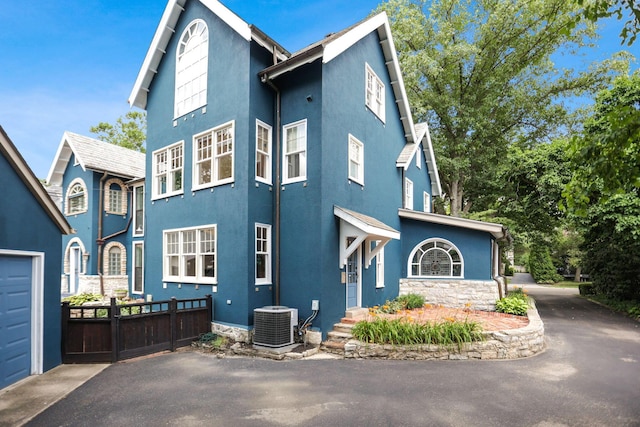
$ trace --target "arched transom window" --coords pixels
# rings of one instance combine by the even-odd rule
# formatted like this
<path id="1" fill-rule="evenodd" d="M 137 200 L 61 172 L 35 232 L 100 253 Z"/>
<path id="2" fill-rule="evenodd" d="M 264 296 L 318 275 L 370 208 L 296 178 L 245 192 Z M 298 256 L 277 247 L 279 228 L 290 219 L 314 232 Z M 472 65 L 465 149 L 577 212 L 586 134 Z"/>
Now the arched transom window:
<path id="1" fill-rule="evenodd" d="M 208 28 L 203 20 L 194 20 L 183 32 L 177 48 L 176 67 L 175 106 L 175 117 L 179 117 L 206 104 L 207 90 L 208 58 Z"/>
<path id="2" fill-rule="evenodd" d="M 464 265 L 462 256 L 457 248 L 451 243 L 442 239 L 429 239 L 420 243 L 412 252 L 409 259 L 409 277 L 463 277 L 464 271 Z"/>

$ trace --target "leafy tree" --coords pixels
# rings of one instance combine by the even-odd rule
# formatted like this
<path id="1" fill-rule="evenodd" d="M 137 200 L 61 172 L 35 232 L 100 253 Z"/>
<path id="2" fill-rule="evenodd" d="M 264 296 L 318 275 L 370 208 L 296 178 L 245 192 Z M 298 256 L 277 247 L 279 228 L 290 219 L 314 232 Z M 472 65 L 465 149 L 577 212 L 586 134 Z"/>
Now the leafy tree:
<path id="1" fill-rule="evenodd" d="M 620 0 L 616 1 L 606 0 L 598 0 L 589 2 L 584 0 L 578 0 L 578 4 L 584 7 L 584 16 L 594 22 L 600 19 L 615 16 L 618 20 L 622 20 L 626 11 L 628 14 L 627 19 L 620 34 L 622 41 L 627 43 L 628 46 L 631 46 L 640 32 L 640 2 L 637 0 Z"/>
<path id="2" fill-rule="evenodd" d="M 562 278 L 557 272 L 550 255 L 549 247 L 546 241 L 542 240 L 537 240 L 533 242 L 529 256 L 529 271 L 533 278 L 538 283 L 553 283 L 561 280 Z"/>
<path id="3" fill-rule="evenodd" d="M 583 249 L 584 253 L 584 267 L 588 271 L 596 292 L 611 298 L 621 300 L 640 300 L 640 198 L 635 191 L 625 194 L 614 195 L 602 203 L 592 206 L 583 223 L 585 228 Z"/>
<path id="4" fill-rule="evenodd" d="M 145 153 L 146 129 L 146 112 L 131 111 L 117 119 L 115 125 L 101 121 L 98 125 L 90 127 L 90 132 L 98 135 L 99 139 L 109 143 L 121 146 L 141 152 Z"/>
<path id="5" fill-rule="evenodd" d="M 628 76 L 621 76 L 616 79 L 611 89 L 604 90 L 597 96 L 593 116 L 585 123 L 583 135 L 573 138 L 570 151 L 575 171 L 571 181 L 566 189 L 565 194 L 569 208 L 578 213 L 584 215 L 588 206 L 599 201 L 605 202 L 612 195 L 631 191 L 640 187 L 640 71 Z"/>
<path id="6" fill-rule="evenodd" d="M 594 92 L 610 81 L 615 71 L 625 69 L 625 61 L 611 60 L 580 73 L 556 68 L 549 56 L 562 50 L 583 46 L 595 33 L 595 27 L 588 20 L 576 26 L 577 4 L 563 0 L 390 0 L 378 7 L 389 14 L 409 98 L 416 119 L 430 122 L 443 186 L 450 203 L 451 214 L 456 216 L 469 211 L 476 200 L 500 186 L 495 181 L 496 171 L 504 160 L 508 145 L 518 140 L 522 145 L 531 145 L 552 137 L 572 124 L 572 117 L 559 101 L 567 97 Z"/>
<path id="7" fill-rule="evenodd" d="M 561 227 L 566 213 L 561 210 L 562 194 L 571 177 L 570 160 L 566 153 L 568 146 L 568 140 L 559 139 L 549 143 L 541 144 L 531 148 L 521 148 L 515 145 L 509 148 L 507 165 L 498 173 L 498 181 L 505 183 L 502 191 L 503 195 L 497 202 L 498 210 L 517 224 L 517 230 L 522 233 L 538 233 L 542 235 L 551 235 L 556 228 Z"/>

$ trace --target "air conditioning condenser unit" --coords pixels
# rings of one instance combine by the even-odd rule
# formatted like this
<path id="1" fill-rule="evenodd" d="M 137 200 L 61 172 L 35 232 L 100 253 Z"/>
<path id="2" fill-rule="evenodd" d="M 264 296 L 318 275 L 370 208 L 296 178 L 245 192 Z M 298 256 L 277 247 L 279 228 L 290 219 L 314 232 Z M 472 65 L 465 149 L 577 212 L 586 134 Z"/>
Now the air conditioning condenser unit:
<path id="1" fill-rule="evenodd" d="M 298 309 L 281 306 L 266 306 L 254 309 L 254 330 L 253 343 L 257 345 L 271 347 L 282 347 L 294 343 L 294 328 L 298 322 Z"/>

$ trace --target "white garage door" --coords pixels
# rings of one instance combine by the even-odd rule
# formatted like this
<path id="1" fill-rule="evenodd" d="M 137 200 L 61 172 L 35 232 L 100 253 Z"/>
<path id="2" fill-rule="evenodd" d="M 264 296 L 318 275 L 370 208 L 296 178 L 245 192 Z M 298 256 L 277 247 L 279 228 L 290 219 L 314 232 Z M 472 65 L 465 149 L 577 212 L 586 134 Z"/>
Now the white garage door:
<path id="1" fill-rule="evenodd" d="M 10 256 L 0 255 L 0 389 L 5 387 L 29 375 L 31 363 L 31 310 L 32 258 L 23 256 Z"/>

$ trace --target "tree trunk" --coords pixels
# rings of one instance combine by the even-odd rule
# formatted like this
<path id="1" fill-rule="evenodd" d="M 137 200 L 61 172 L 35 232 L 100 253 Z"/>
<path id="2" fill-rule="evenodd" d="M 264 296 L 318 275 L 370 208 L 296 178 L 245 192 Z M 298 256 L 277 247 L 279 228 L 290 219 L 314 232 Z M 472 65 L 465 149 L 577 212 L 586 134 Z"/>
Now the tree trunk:
<path id="1" fill-rule="evenodd" d="M 450 210 L 451 216 L 460 217 L 462 210 L 463 195 L 464 193 L 463 185 L 461 179 L 457 178 L 457 179 L 452 180 L 450 188 L 451 190 L 449 195 L 450 201 Z"/>
<path id="2" fill-rule="evenodd" d="M 574 282 L 580 282 L 581 278 L 581 267 L 576 267 L 576 270 L 574 278 Z"/>

